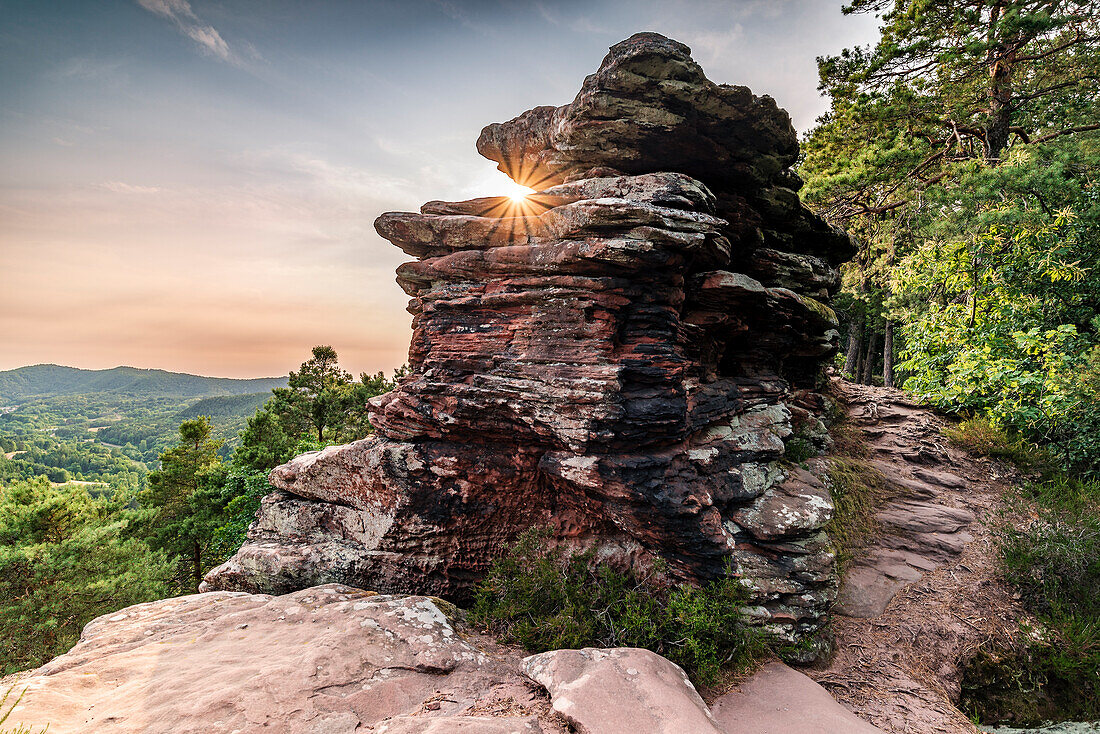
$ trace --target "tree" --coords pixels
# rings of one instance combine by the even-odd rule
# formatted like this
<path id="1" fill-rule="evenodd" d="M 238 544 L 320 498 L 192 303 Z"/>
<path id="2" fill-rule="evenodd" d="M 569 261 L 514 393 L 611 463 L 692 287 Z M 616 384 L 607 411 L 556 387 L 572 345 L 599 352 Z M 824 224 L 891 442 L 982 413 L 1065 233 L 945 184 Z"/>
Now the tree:
<path id="1" fill-rule="evenodd" d="M 140 504 L 145 513 L 142 524 L 144 533 L 152 546 L 163 550 L 176 559 L 181 569 L 180 586 L 185 589 L 189 578 L 190 587 L 197 592 L 205 568 L 209 546 L 216 530 L 223 522 L 224 503 L 220 491 L 224 481 L 225 469 L 217 453 L 223 442 L 211 439 L 212 426 L 208 418 L 204 416 L 197 419 L 184 421 L 179 428 L 179 444 L 160 455 L 160 468 L 149 475 L 147 488 L 140 493 Z"/>
<path id="2" fill-rule="evenodd" d="M 167 591 L 172 568 L 163 552 L 151 550 L 142 540 L 128 536 L 127 527 L 132 518 L 128 495 L 93 497 L 82 486 L 53 486 L 43 476 L 0 487 L 0 676 L 35 666 L 68 650 L 79 638 L 83 626 L 93 618 L 128 605 L 161 598 Z"/>
<path id="3" fill-rule="evenodd" d="M 334 443 L 352 441 L 369 435 L 373 430 L 368 417 L 370 399 L 392 389 L 397 378 L 405 373 L 404 366 L 395 371 L 393 378 L 387 379 L 382 372 L 371 375 L 362 372 L 358 381 L 353 381 L 349 373 L 339 367 L 335 350 L 327 346 L 313 347 L 311 359 L 302 364 L 298 372 L 292 372 L 286 388 L 276 388 L 261 410 L 250 419 L 231 461 L 234 467 L 248 471 L 266 471 L 288 460 L 297 453 L 315 449 Z"/>
<path id="4" fill-rule="evenodd" d="M 911 204 L 920 192 L 952 176 L 952 163 L 974 160 L 997 166 L 1011 141 L 1026 146 L 1100 129 L 1100 119 L 1094 102 L 1100 89 L 1100 6 L 1090 0 L 855 0 L 844 13 L 882 12 L 881 39 L 874 48 L 845 49 L 839 56 L 819 58 L 820 89 L 832 98 L 831 109 L 811 136 L 807 168 L 816 180 L 810 190 L 830 217 L 842 220 L 861 215 L 886 213 Z"/>
<path id="5" fill-rule="evenodd" d="M 234 465 L 249 471 L 265 472 L 290 459 L 294 454 L 296 441 L 286 433 L 279 418 L 273 410 L 266 405 L 248 419 L 246 427 L 240 434 L 240 444 L 234 452 L 231 460 Z"/>
<path id="6" fill-rule="evenodd" d="M 882 13 L 881 40 L 871 48 L 846 49 L 839 55 L 819 59 L 820 89 L 830 96 L 831 108 L 805 140 L 800 172 L 807 182 L 802 194 L 809 205 L 853 234 L 862 251 L 854 263 L 844 267 L 845 290 L 858 308 L 849 313 L 849 344 L 859 349 L 876 339 L 884 345 L 882 360 L 884 381 L 895 353 L 905 351 L 908 332 L 900 309 L 917 308 L 913 293 L 897 292 L 894 282 L 904 260 L 938 242 L 961 238 L 976 242 L 995 221 L 1009 227 L 1024 223 L 1033 230 L 1046 228 L 1062 205 L 1074 198 L 1056 178 L 1063 173 L 1080 194 L 1090 175 L 1061 164 L 1072 151 L 1087 151 L 1100 127 L 1100 110 L 1095 102 L 1100 86 L 1100 5 L 1082 0 L 854 0 L 845 13 Z M 1014 186 L 1010 196 L 1002 186 L 1019 175 L 1034 184 L 1028 191 Z M 866 359 L 849 353 L 849 368 Z M 1007 166 L 1011 177 L 996 173 Z M 1036 221 L 1034 208 L 1047 220 Z"/>
<path id="7" fill-rule="evenodd" d="M 266 477 L 271 469 L 300 453 L 320 448 L 331 443 L 355 440 L 369 435 L 373 430 L 368 417 L 368 400 L 392 389 L 397 378 L 405 373 L 405 367 L 397 369 L 390 380 L 381 372 L 371 375 L 363 372 L 357 382 L 338 366 L 336 352 L 328 345 L 313 348 L 313 356 L 291 375 L 288 387 L 273 389 L 273 395 L 256 414 L 251 417 L 240 435 L 240 443 L 231 457 L 221 488 L 219 506 L 224 508 L 224 522 L 217 530 L 211 552 L 214 559 L 230 556 L 243 542 L 247 528 L 254 519 L 262 497 L 271 491 Z"/>
<path id="8" fill-rule="evenodd" d="M 288 387 L 274 389 L 275 409 L 279 412 L 284 425 L 310 427 L 316 434 L 317 442 L 324 443 L 326 428 L 338 426 L 348 401 L 348 389 L 352 382 L 352 376 L 339 366 L 337 352 L 330 346 L 321 345 L 313 348 L 312 357 L 301 365 L 299 371 L 290 373 Z M 305 432 L 300 429 L 294 433 Z"/>

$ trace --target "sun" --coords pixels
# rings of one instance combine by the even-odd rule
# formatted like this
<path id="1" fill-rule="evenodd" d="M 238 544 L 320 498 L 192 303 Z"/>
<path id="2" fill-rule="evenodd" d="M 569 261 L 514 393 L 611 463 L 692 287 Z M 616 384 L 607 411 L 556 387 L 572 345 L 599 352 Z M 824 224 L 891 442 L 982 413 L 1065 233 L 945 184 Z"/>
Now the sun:
<path id="1" fill-rule="evenodd" d="M 524 186 L 513 181 L 509 180 L 504 185 L 504 190 L 502 193 L 510 198 L 513 203 L 519 203 L 524 201 L 528 195 L 536 192 L 530 187 Z"/>

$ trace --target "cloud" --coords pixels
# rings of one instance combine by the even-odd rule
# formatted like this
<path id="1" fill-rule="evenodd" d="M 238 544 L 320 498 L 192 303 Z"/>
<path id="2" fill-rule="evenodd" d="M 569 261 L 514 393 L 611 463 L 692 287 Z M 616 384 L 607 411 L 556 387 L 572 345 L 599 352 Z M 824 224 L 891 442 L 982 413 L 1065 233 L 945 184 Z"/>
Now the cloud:
<path id="1" fill-rule="evenodd" d="M 145 9 L 172 21 L 182 33 L 197 43 L 204 52 L 231 63 L 240 63 L 226 42 L 215 28 L 203 22 L 194 12 L 187 0 L 137 0 L 138 4 Z"/>
<path id="2" fill-rule="evenodd" d="M 102 184 L 103 188 L 114 193 L 127 194 L 149 194 L 158 193 L 162 190 L 158 187 L 145 186 L 128 184 L 124 182 L 116 181 L 107 181 Z"/>

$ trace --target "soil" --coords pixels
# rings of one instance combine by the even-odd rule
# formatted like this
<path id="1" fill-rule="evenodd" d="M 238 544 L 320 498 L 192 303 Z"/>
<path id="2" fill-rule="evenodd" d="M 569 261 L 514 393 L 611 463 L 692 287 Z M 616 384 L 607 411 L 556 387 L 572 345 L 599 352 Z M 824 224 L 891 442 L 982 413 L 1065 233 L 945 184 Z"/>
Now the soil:
<path id="1" fill-rule="evenodd" d="M 972 456 L 948 444 L 941 431 L 948 421 L 911 402 L 901 390 L 857 385 L 834 380 L 835 395 L 846 405 L 850 427 L 862 433 L 869 452 L 867 459 L 898 491 L 889 502 L 912 506 L 937 505 L 969 511 L 974 517 L 955 539 L 962 552 L 926 552 L 935 535 L 894 534 L 886 523 L 872 534 L 869 545 L 856 555 L 846 578 L 874 576 L 852 572 L 885 552 L 914 552 L 919 569 L 909 565 L 913 582 L 900 587 L 877 617 L 835 616 L 836 653 L 823 668 L 805 671 L 852 711 L 887 732 L 922 734 L 939 732 L 971 734 L 980 731 L 954 704 L 960 693 L 961 666 L 983 643 L 1009 640 L 1025 613 L 996 575 L 998 562 L 993 532 L 1014 472 L 999 462 Z"/>

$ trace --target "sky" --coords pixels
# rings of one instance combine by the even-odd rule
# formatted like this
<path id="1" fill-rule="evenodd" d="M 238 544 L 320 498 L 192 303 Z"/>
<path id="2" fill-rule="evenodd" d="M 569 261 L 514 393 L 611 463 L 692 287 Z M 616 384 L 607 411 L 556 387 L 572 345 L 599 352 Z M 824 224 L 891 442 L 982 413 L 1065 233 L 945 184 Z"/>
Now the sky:
<path id="1" fill-rule="evenodd" d="M 0 1 L 0 370 L 46 362 L 95 369 L 124 365 L 229 377 L 280 376 L 307 359 L 312 345 L 329 343 L 352 373 L 389 371 L 406 361 L 411 321 L 393 270 L 408 257 L 374 233 L 373 220 L 385 210 L 416 211 L 423 201 L 509 193 L 509 181 L 473 145 L 484 124 L 507 120 L 536 105 L 568 103 L 612 45 L 638 31 L 656 31 L 688 44 L 710 78 L 774 96 L 804 133 L 827 106 L 818 94 L 815 57 L 876 40 L 875 18 L 843 15 L 834 0 L 360 0 L 356 2 L 265 0 Z"/>

